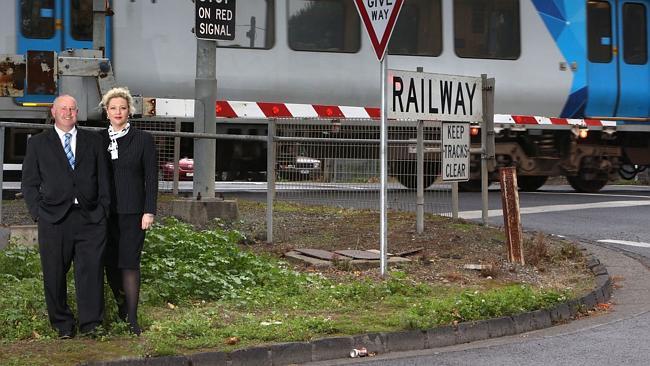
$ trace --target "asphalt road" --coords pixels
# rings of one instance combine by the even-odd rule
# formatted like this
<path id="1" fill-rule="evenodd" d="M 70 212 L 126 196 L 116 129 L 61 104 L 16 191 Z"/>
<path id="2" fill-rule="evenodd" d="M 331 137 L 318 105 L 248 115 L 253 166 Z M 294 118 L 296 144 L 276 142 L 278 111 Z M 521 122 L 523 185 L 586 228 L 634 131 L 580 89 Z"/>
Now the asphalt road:
<path id="1" fill-rule="evenodd" d="M 650 186 L 607 186 L 597 194 L 576 193 L 568 186 L 544 186 L 540 191 L 529 193 L 520 191 L 521 220 L 523 229 L 533 230 L 570 237 L 610 243 L 645 256 L 650 257 Z M 490 190 L 489 207 L 491 211 L 489 225 L 503 226 L 503 218 L 500 214 L 501 202 L 499 189 Z M 462 193 L 460 200 L 461 217 L 480 210 L 480 193 Z"/>
<path id="2" fill-rule="evenodd" d="M 650 187 L 608 186 L 600 194 L 577 194 L 567 186 L 544 186 L 541 191 L 533 193 L 520 193 L 521 217 L 523 229 L 540 231 L 586 240 L 580 240 L 607 266 L 617 285 L 612 300 L 612 310 L 602 315 L 588 317 L 565 324 L 534 332 L 513 336 L 430 350 L 381 355 L 370 358 L 344 360 L 309 364 L 321 365 L 510 365 L 650 365 L 650 285 L 648 268 L 625 253 L 633 252 L 650 259 Z M 460 201 L 461 216 L 473 216 L 480 208 L 480 194 L 462 193 Z M 491 189 L 489 202 L 491 211 L 490 224 L 500 226 L 504 220 L 497 212 L 500 207 L 500 192 L 496 189 Z M 601 246 L 598 241 L 606 241 L 608 247 Z"/>

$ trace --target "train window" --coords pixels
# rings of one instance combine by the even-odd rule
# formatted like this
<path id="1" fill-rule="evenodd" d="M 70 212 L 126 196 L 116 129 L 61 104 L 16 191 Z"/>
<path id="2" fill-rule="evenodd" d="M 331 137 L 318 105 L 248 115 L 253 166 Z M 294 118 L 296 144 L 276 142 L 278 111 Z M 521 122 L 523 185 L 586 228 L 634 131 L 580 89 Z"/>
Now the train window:
<path id="1" fill-rule="evenodd" d="M 506 59 L 510 60 L 517 59 L 520 55 L 521 49 L 519 0 L 484 0 L 480 1 L 470 0 L 454 0 L 454 45 L 456 54 L 460 57 L 467 58 L 498 59 Z"/>
<path id="2" fill-rule="evenodd" d="M 84 41 L 92 41 L 93 33 L 93 0 L 71 0 L 71 35 L 75 40 Z"/>
<path id="3" fill-rule="evenodd" d="M 360 21 L 358 13 L 352 0 L 288 0 L 288 37 L 290 49 L 300 51 L 347 52 L 358 52 L 360 48 Z"/>
<path id="4" fill-rule="evenodd" d="M 55 30 L 54 0 L 20 0 L 21 18 L 21 32 L 24 37 L 41 39 L 53 38 Z"/>
<path id="5" fill-rule="evenodd" d="M 612 61 L 612 30 L 611 9 L 610 4 L 606 1 L 588 1 L 587 8 L 587 26 L 588 48 L 588 57 L 591 62 L 600 63 L 607 63 Z"/>
<path id="6" fill-rule="evenodd" d="M 406 0 L 401 10 L 390 41 L 388 45 L 388 54 L 399 55 L 438 56 L 442 53 L 442 27 L 441 4 L 441 0 Z"/>
<path id="7" fill-rule="evenodd" d="M 624 61 L 628 64 L 647 64 L 647 32 L 646 9 L 643 4 L 635 3 L 625 3 L 623 6 L 623 55 Z"/>
<path id="8" fill-rule="evenodd" d="M 248 0 L 244 2 L 238 2 L 235 17 L 236 28 L 234 40 L 221 40 L 217 41 L 217 47 L 232 48 L 269 49 L 273 47 L 275 42 L 275 0 Z"/>

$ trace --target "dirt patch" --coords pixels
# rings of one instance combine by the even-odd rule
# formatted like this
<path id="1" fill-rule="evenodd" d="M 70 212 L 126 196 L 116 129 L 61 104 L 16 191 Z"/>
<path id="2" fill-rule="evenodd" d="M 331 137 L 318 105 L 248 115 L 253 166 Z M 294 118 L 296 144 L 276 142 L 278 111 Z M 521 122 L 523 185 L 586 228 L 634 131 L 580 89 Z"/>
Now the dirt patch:
<path id="1" fill-rule="evenodd" d="M 505 236 L 502 229 L 486 227 L 464 220 L 431 215 L 425 216 L 425 231 L 421 234 L 416 233 L 415 214 L 404 212 L 389 212 L 388 217 L 388 253 L 414 252 L 405 256 L 411 260 L 410 264 L 398 266 L 414 280 L 457 286 L 486 288 L 508 283 L 526 283 L 538 288 L 573 289 L 582 292 L 593 287 L 592 274 L 585 268 L 582 252 L 572 243 L 560 238 L 537 233 L 525 233 L 525 247 L 526 266 L 508 263 Z M 288 251 L 298 248 L 324 249 L 330 251 L 348 249 L 360 250 L 379 249 L 379 215 L 376 211 L 344 209 L 318 206 L 307 206 L 282 203 L 277 204 L 274 214 L 274 244 L 266 244 L 265 206 L 261 203 L 239 200 L 240 221 L 226 225 L 239 230 L 248 237 L 241 244 L 254 251 L 268 253 L 281 257 Z M 325 276 L 344 279 L 350 275 L 372 278 L 380 278 L 379 268 L 360 270 L 346 266 L 342 263 L 326 270 L 320 270 Z M 479 270 L 464 268 L 469 264 L 482 264 L 484 268 Z M 314 271 L 309 267 L 297 266 L 302 271 Z"/>

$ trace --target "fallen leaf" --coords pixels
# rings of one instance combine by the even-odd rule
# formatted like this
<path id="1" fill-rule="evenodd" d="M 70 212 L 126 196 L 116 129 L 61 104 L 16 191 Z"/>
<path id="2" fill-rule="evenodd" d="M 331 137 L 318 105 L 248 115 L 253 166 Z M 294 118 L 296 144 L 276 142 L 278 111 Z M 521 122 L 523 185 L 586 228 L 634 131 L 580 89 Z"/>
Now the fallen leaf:
<path id="1" fill-rule="evenodd" d="M 240 342 L 240 339 L 238 337 L 234 337 L 234 336 L 226 339 L 225 343 L 229 345 L 234 345 Z"/>

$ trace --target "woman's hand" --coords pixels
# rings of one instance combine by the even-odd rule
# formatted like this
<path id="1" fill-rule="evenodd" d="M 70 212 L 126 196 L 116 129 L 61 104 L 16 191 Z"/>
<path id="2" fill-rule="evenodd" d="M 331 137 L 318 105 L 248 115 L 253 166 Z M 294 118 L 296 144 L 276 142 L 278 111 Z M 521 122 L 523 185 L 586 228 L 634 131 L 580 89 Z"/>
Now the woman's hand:
<path id="1" fill-rule="evenodd" d="M 147 230 L 151 228 L 153 224 L 154 220 L 154 215 L 149 213 L 146 213 L 142 216 L 141 225 L 142 230 Z"/>

